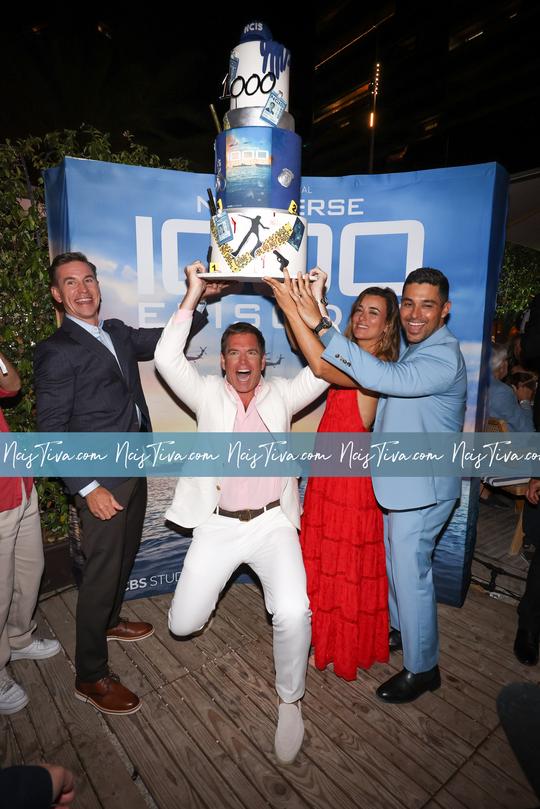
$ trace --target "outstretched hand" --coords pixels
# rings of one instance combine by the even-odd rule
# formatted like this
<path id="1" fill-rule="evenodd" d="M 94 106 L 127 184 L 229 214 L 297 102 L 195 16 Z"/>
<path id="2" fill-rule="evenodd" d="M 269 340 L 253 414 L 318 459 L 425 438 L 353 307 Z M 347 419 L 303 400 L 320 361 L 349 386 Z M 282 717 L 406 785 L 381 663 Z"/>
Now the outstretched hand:
<path id="1" fill-rule="evenodd" d="M 315 267 L 309 271 L 308 276 L 310 280 L 310 288 L 312 291 L 314 297 L 319 304 L 325 300 L 325 289 L 328 276 L 320 267 Z"/>
<path id="2" fill-rule="evenodd" d="M 312 329 L 316 327 L 321 319 L 318 301 L 322 296 L 327 275 L 318 268 L 309 272 L 321 273 L 321 278 L 317 277 L 316 282 L 310 282 L 309 275 L 300 274 L 292 280 L 286 268 L 283 269 L 284 280 L 283 284 L 278 279 L 267 277 L 263 279 L 273 290 L 277 304 L 287 316 L 298 314 L 306 325 Z M 315 291 L 321 296 L 317 298 L 312 287 L 316 283 Z"/>
<path id="3" fill-rule="evenodd" d="M 292 287 L 292 280 L 286 268 L 283 269 L 284 280 L 271 277 L 263 277 L 263 281 L 271 287 L 273 292 L 276 303 L 283 312 L 288 318 L 297 314 L 297 310 Z"/>
<path id="4" fill-rule="evenodd" d="M 199 276 L 207 271 L 207 269 L 201 260 L 196 260 L 185 268 L 185 272 L 187 284 L 186 298 L 184 300 L 188 299 L 195 307 L 199 301 L 213 296 L 222 294 L 225 288 L 229 286 L 231 282 L 225 281 L 217 281 L 204 279 Z"/>

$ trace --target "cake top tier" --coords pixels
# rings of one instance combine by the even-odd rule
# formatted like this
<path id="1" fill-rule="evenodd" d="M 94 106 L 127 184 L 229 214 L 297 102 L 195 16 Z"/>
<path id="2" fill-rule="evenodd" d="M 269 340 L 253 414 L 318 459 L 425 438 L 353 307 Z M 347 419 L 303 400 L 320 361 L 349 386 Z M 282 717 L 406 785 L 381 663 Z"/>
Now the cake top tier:
<path id="1" fill-rule="evenodd" d="M 231 53 L 227 85 L 230 96 L 230 110 L 248 107 L 264 107 L 269 95 L 273 91 L 282 96 L 288 108 L 289 96 L 289 76 L 290 52 L 283 44 L 273 41 L 270 29 L 262 21 L 252 21 L 244 27 L 239 43 Z"/>

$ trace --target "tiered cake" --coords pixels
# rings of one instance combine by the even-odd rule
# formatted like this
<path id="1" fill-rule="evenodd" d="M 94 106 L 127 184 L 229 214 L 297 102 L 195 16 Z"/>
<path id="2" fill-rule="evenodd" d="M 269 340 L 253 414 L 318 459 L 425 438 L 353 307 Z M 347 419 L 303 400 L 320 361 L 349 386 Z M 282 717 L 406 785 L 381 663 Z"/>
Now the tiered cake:
<path id="1" fill-rule="evenodd" d="M 262 22 L 252 22 L 245 27 L 239 45 L 231 52 L 225 95 L 230 98 L 230 108 L 224 117 L 224 131 L 220 132 L 215 143 L 215 191 L 217 206 L 211 219 L 211 247 L 209 251 L 209 272 L 245 280 L 269 276 L 280 277 L 285 266 L 292 276 L 306 270 L 307 233 L 306 220 L 299 216 L 301 169 L 301 139 L 294 131 L 294 120 L 288 111 L 290 52 L 281 44 L 273 41 L 269 29 Z"/>

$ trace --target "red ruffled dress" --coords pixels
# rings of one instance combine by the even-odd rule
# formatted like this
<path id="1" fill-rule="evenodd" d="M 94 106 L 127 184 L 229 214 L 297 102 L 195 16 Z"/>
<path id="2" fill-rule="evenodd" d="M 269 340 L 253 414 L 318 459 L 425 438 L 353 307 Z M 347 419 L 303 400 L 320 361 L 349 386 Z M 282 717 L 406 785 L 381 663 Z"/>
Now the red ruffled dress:
<path id="1" fill-rule="evenodd" d="M 375 662 L 386 662 L 388 658 L 388 589 L 386 572 L 382 514 L 376 502 L 370 477 L 350 478 L 309 478 L 306 490 L 300 537 L 307 576 L 308 593 L 312 612 L 312 642 L 314 647 L 316 668 L 323 669 L 332 662 L 335 673 L 347 680 L 356 680 L 357 668 L 368 668 Z M 359 412 L 356 389 L 330 388 L 325 411 L 318 428 L 318 432 L 366 432 Z"/>

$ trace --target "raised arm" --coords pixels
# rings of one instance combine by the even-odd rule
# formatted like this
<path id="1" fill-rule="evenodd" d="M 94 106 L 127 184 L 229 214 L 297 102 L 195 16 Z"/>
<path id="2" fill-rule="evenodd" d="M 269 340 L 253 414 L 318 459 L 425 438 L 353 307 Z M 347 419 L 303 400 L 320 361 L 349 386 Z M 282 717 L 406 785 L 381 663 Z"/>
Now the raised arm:
<path id="1" fill-rule="evenodd" d="M 199 275 L 207 270 L 202 262 L 198 260 L 185 268 L 187 286 L 186 293 L 179 306 L 164 329 L 155 351 L 155 365 L 161 375 L 176 395 L 195 413 L 205 394 L 205 380 L 198 372 L 194 363 L 190 363 L 185 356 L 184 351 L 190 332 L 193 314 L 202 298 L 221 293 L 227 284 L 208 282 Z"/>
<path id="2" fill-rule="evenodd" d="M 284 282 L 274 278 L 265 278 L 266 283 L 272 288 L 277 305 L 283 312 L 298 348 L 308 363 L 314 375 L 328 382 L 342 387 L 357 388 L 357 383 L 350 377 L 331 365 L 321 357 L 324 347 L 318 338 L 313 332 L 312 327 L 308 326 L 302 316 L 301 311 L 310 312 L 315 326 L 324 317 L 328 317 L 324 296 L 324 290 L 327 274 L 318 268 L 310 271 L 309 275 L 297 281 L 291 279 L 285 267 L 284 272 Z M 317 277 L 315 281 L 306 280 L 316 273 Z M 304 294 L 306 299 L 303 304 Z"/>

